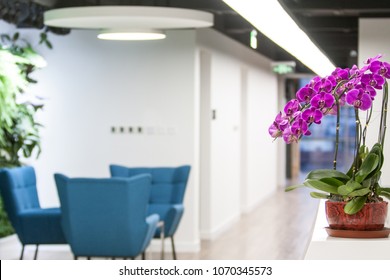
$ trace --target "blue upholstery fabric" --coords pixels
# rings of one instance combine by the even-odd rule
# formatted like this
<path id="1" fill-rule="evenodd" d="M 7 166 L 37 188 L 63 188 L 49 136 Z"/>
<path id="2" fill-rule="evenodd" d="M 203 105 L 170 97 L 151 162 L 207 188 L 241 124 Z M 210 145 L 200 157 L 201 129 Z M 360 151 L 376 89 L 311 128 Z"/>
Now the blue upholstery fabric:
<path id="1" fill-rule="evenodd" d="M 157 213 L 164 222 L 165 234 L 166 237 L 173 236 L 177 229 L 184 211 L 183 202 L 185 192 L 190 170 L 190 166 L 187 165 L 178 167 L 151 167 L 133 168 L 117 165 L 110 165 L 110 172 L 112 177 L 130 177 L 146 173 L 152 175 L 152 189 L 149 204 L 148 213 L 152 214 Z M 158 229 L 154 237 L 159 237 L 160 233 Z"/>
<path id="2" fill-rule="evenodd" d="M 147 216 L 147 209 L 151 188 L 151 175 L 145 174 L 131 178 L 102 178 L 98 179 L 88 178 L 69 178 L 60 174 L 55 174 L 55 179 L 60 199 L 62 212 L 62 224 L 66 238 L 75 256 L 116 257 L 136 257 L 146 249 L 155 233 L 159 218 L 157 214 Z"/>
<path id="3" fill-rule="evenodd" d="M 2 197 L 4 202 L 4 206 L 10 221 L 16 232 L 20 241 L 23 245 L 32 244 L 64 244 L 66 243 L 60 222 L 61 218 L 61 212 L 59 208 L 41 208 L 39 203 L 36 186 L 36 175 L 33 167 L 29 166 L 25 166 L 10 169 L 6 168 L 0 170 L 0 188 Z"/>

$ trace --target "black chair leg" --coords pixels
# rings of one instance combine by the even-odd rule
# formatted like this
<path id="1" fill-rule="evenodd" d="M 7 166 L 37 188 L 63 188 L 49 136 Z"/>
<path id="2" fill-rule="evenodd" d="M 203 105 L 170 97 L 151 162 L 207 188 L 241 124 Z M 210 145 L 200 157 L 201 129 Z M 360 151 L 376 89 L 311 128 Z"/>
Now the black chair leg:
<path id="1" fill-rule="evenodd" d="M 142 254 L 142 260 L 146 260 L 146 255 L 144 251 Z"/>
<path id="2" fill-rule="evenodd" d="M 20 260 L 23 260 L 24 251 L 25 247 L 24 243 L 22 246 L 21 256 L 20 254 Z"/>
<path id="3" fill-rule="evenodd" d="M 176 260 L 177 259 L 176 256 L 176 251 L 175 250 L 174 239 L 172 235 L 171 237 L 172 251 L 173 255 L 173 259 Z"/>
<path id="4" fill-rule="evenodd" d="M 74 260 L 78 260 L 78 256 L 74 256 Z"/>
<path id="5" fill-rule="evenodd" d="M 87 260 L 91 260 L 91 257 L 89 256 L 88 255 Z"/>
<path id="6" fill-rule="evenodd" d="M 36 248 L 34 256 L 34 260 L 37 260 L 37 258 L 39 243 L 38 245 L 37 243 Z"/>

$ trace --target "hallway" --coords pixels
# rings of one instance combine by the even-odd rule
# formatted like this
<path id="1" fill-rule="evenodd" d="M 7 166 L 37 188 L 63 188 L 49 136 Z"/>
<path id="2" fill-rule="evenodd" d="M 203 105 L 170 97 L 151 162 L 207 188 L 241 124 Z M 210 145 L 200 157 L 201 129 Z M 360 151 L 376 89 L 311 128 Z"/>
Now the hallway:
<path id="1" fill-rule="evenodd" d="M 178 259 L 185 260 L 235 260 L 251 259 L 286 260 L 296 260 L 303 259 L 309 241 L 317 210 L 318 201 L 310 197 L 305 189 L 288 193 L 279 190 L 251 213 L 243 215 L 239 222 L 217 239 L 212 241 L 202 241 L 200 253 L 178 253 Z M 38 255 L 39 260 L 70 260 L 74 258 L 67 245 L 49 245 L 41 246 Z M 0 239 L 0 259 L 18 259 L 21 247 L 14 235 L 13 237 L 8 237 L 9 242 Z M 32 259 L 34 254 L 35 246 L 26 246 L 25 259 Z M 159 253 L 147 253 L 147 259 L 159 259 Z M 166 259 L 171 259 L 169 251 L 166 255 Z"/>
<path id="2" fill-rule="evenodd" d="M 251 213 L 242 216 L 241 220 L 227 232 L 215 241 L 202 241 L 201 250 L 198 254 L 182 254 L 178 256 L 182 259 L 261 259 L 296 260 L 303 259 L 305 254 L 308 243 L 310 241 L 312 228 L 314 224 L 319 201 L 311 198 L 306 190 L 301 190 L 289 193 L 279 190 Z"/>

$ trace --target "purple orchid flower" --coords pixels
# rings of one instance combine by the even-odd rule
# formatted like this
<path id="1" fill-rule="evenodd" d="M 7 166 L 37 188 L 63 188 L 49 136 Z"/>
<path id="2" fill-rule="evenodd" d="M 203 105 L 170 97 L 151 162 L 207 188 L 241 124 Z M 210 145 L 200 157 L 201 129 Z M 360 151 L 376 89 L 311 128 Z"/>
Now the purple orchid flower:
<path id="1" fill-rule="evenodd" d="M 284 113 L 285 111 L 286 116 L 290 117 L 294 115 L 299 109 L 300 111 L 300 104 L 298 100 L 297 99 L 293 99 L 288 102 L 284 108 Z"/>
<path id="2" fill-rule="evenodd" d="M 382 89 L 382 86 L 385 82 L 385 80 L 381 75 L 377 74 L 363 74 L 361 78 L 361 83 L 372 87 L 378 89 Z"/>
<path id="3" fill-rule="evenodd" d="M 390 79 L 390 64 L 386 62 L 383 62 L 376 60 L 372 62 L 371 62 L 369 66 L 370 71 L 373 73 L 378 74 L 388 79 L 389 77 Z"/>
<path id="4" fill-rule="evenodd" d="M 390 63 L 380 61 L 381 55 L 368 59 L 363 67 L 359 68 L 355 65 L 350 68 L 336 68 L 330 75 L 323 78 L 317 76 L 311 79 L 309 83 L 297 91 L 296 98 L 289 101 L 284 108 L 284 114 L 280 111 L 275 120 L 269 128 L 270 135 L 275 138 L 282 137 L 286 143 L 298 142 L 303 136 L 312 134 L 309 130 L 311 123 L 320 124 L 324 115 L 331 114 L 337 115 L 337 108 L 347 104 L 351 105 L 358 109 L 365 111 L 371 108 L 374 100 L 377 94 L 376 90 L 383 89 L 386 79 L 390 79 Z"/>
<path id="5" fill-rule="evenodd" d="M 347 103 L 354 106 L 356 108 L 364 111 L 369 109 L 370 108 L 372 104 L 372 100 L 369 94 L 365 93 L 363 89 L 359 88 L 360 89 L 353 89 L 348 92 L 346 98 Z"/>
<path id="6" fill-rule="evenodd" d="M 368 94 L 371 98 L 373 100 L 374 100 L 377 93 L 375 89 L 372 86 L 368 85 L 360 84 L 358 85 L 354 88 L 359 90 L 362 89 L 364 93 Z"/>
<path id="7" fill-rule="evenodd" d="M 307 85 L 299 90 L 298 91 L 296 94 L 297 99 L 301 102 L 309 103 L 312 98 L 315 94 L 316 93 L 312 88 Z"/>
<path id="8" fill-rule="evenodd" d="M 336 80 L 333 76 L 329 76 L 327 77 L 322 79 L 318 81 L 317 82 L 314 86 L 314 90 L 318 92 L 323 92 L 330 93 L 336 84 Z"/>
<path id="9" fill-rule="evenodd" d="M 288 144 L 290 144 L 294 142 L 298 142 L 298 136 L 293 133 L 292 132 L 290 127 L 286 128 L 283 132 L 283 140 Z"/>
<path id="10" fill-rule="evenodd" d="M 302 118 L 298 118 L 293 122 L 291 126 L 286 127 L 282 134 L 283 136 L 284 141 L 288 144 L 290 144 L 294 142 L 298 142 L 300 138 L 304 135 L 310 135 L 311 133 L 308 129 L 308 125 L 306 121 L 305 122 Z"/>
<path id="11" fill-rule="evenodd" d="M 308 123 L 304 120 L 301 118 L 296 120 L 295 120 L 291 126 L 291 132 L 298 137 L 298 139 L 303 135 L 310 135 L 311 133 L 308 129 Z"/>
<path id="12" fill-rule="evenodd" d="M 283 131 L 280 130 L 278 126 L 274 123 L 269 127 L 268 131 L 271 136 L 271 137 L 276 138 L 277 138 L 281 135 Z"/>
<path id="13" fill-rule="evenodd" d="M 288 125 L 288 121 L 286 117 L 282 115 L 282 112 L 280 112 L 276 117 L 274 122 L 273 123 L 269 128 L 269 133 L 272 137 L 276 138 L 281 136 L 283 131 L 285 130 Z"/>
<path id="14" fill-rule="evenodd" d="M 310 104 L 311 104 L 311 106 L 322 110 L 327 109 L 332 107 L 335 101 L 335 100 L 332 94 L 324 92 L 321 92 L 313 97 Z"/>
<path id="15" fill-rule="evenodd" d="M 363 69 L 360 69 L 355 65 L 353 65 L 351 69 L 349 71 L 350 77 L 352 77 L 359 78 L 362 74 L 363 73 L 367 70 L 363 68 L 365 67 L 361 68 Z"/>
<path id="16" fill-rule="evenodd" d="M 363 62 L 366 64 L 370 64 L 374 61 L 376 61 L 383 56 L 381 55 L 383 54 L 379 54 L 374 57 L 372 58 L 369 58 L 365 61 Z"/>
<path id="17" fill-rule="evenodd" d="M 316 77 L 313 77 L 310 81 L 307 86 L 311 87 L 315 87 L 313 86 L 315 85 L 319 82 L 320 82 L 322 78 L 318 76 L 314 76 Z"/>
<path id="18" fill-rule="evenodd" d="M 323 116 L 322 112 L 318 109 L 314 107 L 311 107 L 303 112 L 302 115 L 302 119 L 308 123 L 309 124 L 313 123 L 320 124 Z"/>
<path id="19" fill-rule="evenodd" d="M 337 83 L 338 83 L 343 80 L 347 80 L 349 76 L 349 70 L 348 68 L 344 69 L 338 67 L 332 72 L 332 76 L 335 78 L 336 82 Z"/>

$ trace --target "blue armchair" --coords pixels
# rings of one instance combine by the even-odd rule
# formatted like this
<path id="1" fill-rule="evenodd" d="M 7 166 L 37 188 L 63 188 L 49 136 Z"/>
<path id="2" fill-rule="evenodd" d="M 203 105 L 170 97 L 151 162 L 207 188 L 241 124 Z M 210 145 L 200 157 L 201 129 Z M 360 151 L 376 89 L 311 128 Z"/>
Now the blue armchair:
<path id="1" fill-rule="evenodd" d="M 111 257 L 134 258 L 145 251 L 155 233 L 159 218 L 157 214 L 147 216 L 148 201 L 151 190 L 151 177 L 147 174 L 136 176 L 132 178 L 69 178 L 60 174 L 54 174 L 60 200 L 62 213 L 62 224 L 65 236 L 76 259 L 81 256 L 88 257 Z"/>
<path id="2" fill-rule="evenodd" d="M 41 208 L 39 203 L 36 185 L 36 177 L 34 168 L 30 166 L 10 168 L 5 168 L 0 170 L 0 188 L 2 197 L 4 202 L 4 206 L 10 221 L 22 245 L 22 251 L 19 259 L 23 259 L 25 245 L 35 244 L 36 248 L 34 258 L 37 259 L 38 247 L 41 244 L 66 244 L 61 225 L 61 213 L 60 208 Z"/>
<path id="3" fill-rule="evenodd" d="M 152 189 L 149 201 L 148 213 L 151 214 L 155 213 L 159 215 L 161 220 L 164 221 L 164 237 L 170 237 L 172 246 L 173 259 L 176 259 L 176 254 L 174 242 L 174 235 L 178 227 L 184 211 L 183 200 L 189 175 L 190 171 L 190 166 L 187 165 L 178 167 L 131 168 L 118 165 L 110 165 L 110 172 L 112 177 L 131 177 L 140 174 L 149 173 L 152 177 Z M 159 239 L 160 235 L 160 230 L 158 229 L 154 237 Z"/>

